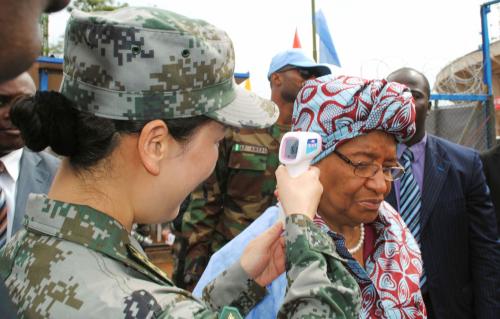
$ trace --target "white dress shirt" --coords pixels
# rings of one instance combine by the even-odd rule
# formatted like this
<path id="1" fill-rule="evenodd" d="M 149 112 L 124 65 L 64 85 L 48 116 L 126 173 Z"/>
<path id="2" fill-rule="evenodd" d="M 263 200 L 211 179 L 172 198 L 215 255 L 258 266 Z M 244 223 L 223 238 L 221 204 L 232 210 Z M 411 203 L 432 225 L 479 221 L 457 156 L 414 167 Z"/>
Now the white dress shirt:
<path id="1" fill-rule="evenodd" d="M 17 181 L 19 177 L 20 167 L 20 162 L 24 148 L 20 148 L 0 158 L 0 161 L 2 161 L 6 169 L 3 173 L 0 173 L 0 185 L 5 193 L 8 207 L 7 217 L 8 215 L 7 234 L 7 241 L 11 239 L 12 233 L 12 229 L 14 217 L 15 205 L 15 201 L 17 190 Z"/>

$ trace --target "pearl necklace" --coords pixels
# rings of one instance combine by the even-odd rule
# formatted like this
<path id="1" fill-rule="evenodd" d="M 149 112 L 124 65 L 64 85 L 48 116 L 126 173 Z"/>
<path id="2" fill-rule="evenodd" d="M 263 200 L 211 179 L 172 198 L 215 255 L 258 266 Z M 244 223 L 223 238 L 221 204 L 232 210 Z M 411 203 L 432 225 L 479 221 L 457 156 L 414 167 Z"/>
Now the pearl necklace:
<path id="1" fill-rule="evenodd" d="M 356 246 L 350 249 L 349 248 L 347 249 L 350 254 L 352 255 L 361 249 L 362 246 L 364 242 L 365 234 L 364 225 L 362 222 L 360 225 L 360 238 Z"/>

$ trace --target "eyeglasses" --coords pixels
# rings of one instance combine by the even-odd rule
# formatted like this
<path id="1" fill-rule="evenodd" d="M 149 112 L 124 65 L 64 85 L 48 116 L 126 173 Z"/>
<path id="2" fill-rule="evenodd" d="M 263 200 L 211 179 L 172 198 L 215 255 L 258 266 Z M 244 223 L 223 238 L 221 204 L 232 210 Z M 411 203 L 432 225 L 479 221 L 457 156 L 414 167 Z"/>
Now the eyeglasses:
<path id="1" fill-rule="evenodd" d="M 333 152 L 341 159 L 345 162 L 350 165 L 354 168 L 354 174 L 359 177 L 370 178 L 374 176 L 382 169 L 382 172 L 386 181 L 393 181 L 397 180 L 402 177 L 405 171 L 403 167 L 398 163 L 397 166 L 391 167 L 384 167 L 374 163 L 366 163 L 358 162 L 360 163 L 355 163 L 338 151 L 334 150 Z"/>
<path id="2" fill-rule="evenodd" d="M 312 71 L 308 69 L 299 68 L 294 66 L 285 66 L 284 68 L 276 72 L 279 73 L 280 73 L 292 70 L 296 70 L 302 78 L 302 79 L 306 80 L 312 78 L 314 75 Z"/>

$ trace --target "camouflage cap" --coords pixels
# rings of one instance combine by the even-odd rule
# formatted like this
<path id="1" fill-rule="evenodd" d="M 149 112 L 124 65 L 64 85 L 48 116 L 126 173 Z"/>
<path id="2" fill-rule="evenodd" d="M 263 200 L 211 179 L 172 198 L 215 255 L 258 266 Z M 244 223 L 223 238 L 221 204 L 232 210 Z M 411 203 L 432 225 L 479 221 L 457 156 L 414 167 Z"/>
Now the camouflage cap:
<path id="1" fill-rule="evenodd" d="M 141 120 L 185 118 L 204 115 L 228 125 L 239 127 L 267 127 L 275 122 L 279 114 L 277 105 L 237 86 L 233 79 L 235 61 L 233 45 L 227 33 L 204 21 L 189 18 L 169 11 L 153 8 L 141 8 L 127 7 L 115 11 L 86 13 L 76 10 L 72 12 L 66 29 L 64 55 L 64 75 L 61 91 L 66 97 L 73 101 L 78 109 L 103 117 L 122 120 Z"/>

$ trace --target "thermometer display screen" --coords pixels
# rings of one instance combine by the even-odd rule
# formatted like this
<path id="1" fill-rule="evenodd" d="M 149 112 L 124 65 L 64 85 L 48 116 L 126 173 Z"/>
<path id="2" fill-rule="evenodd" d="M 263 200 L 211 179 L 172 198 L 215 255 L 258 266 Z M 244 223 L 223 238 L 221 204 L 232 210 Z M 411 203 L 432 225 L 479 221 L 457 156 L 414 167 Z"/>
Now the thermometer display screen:
<path id="1" fill-rule="evenodd" d="M 290 138 L 286 140 L 285 149 L 285 155 L 286 159 L 290 160 L 294 160 L 297 156 L 299 144 L 299 140 L 295 138 Z"/>

